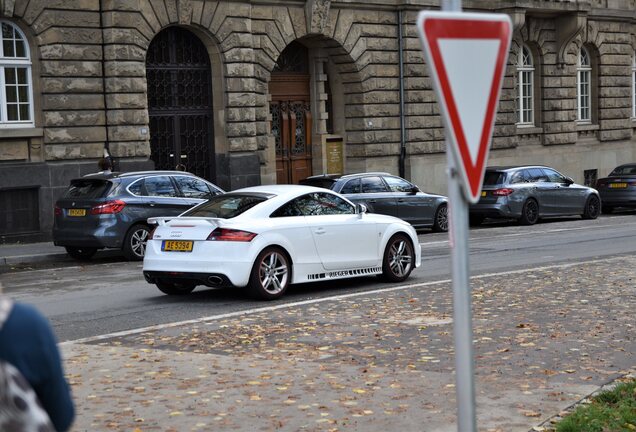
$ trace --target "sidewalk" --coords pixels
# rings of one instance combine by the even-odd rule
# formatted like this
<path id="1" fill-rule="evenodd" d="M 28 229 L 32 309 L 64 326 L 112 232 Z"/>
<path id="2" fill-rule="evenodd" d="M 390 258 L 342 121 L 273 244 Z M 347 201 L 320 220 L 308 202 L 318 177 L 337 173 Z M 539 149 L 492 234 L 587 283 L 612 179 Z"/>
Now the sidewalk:
<path id="1" fill-rule="evenodd" d="M 54 246 L 52 242 L 42 242 L 38 243 L 0 244 L 0 273 L 7 270 L 12 266 L 25 265 L 37 263 L 61 261 L 67 261 L 71 260 L 63 247 Z"/>
<path id="2" fill-rule="evenodd" d="M 62 344 L 67 374 L 77 403 L 77 420 L 73 431 L 346 431 L 382 432 L 395 431 L 456 432 L 452 324 L 452 288 L 446 282 L 405 286 L 398 289 L 355 294 L 294 304 L 264 303 L 262 309 L 174 325 Z M 636 299 L 636 258 L 620 257 L 584 264 L 515 272 L 472 278 L 473 291 L 477 410 L 479 431 L 502 432 L 549 430 L 539 425 L 609 382 L 628 373 L 636 364 L 636 341 L 634 334 Z"/>

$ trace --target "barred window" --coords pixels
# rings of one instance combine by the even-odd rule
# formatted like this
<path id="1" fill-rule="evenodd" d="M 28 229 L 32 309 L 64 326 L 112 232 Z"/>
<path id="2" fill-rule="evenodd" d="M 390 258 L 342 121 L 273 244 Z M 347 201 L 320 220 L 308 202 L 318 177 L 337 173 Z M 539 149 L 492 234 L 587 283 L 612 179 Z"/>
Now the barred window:
<path id="1" fill-rule="evenodd" d="M 16 26 L 9 22 L 0 20 L 0 128 L 15 127 L 28 127 L 33 125 L 32 83 L 31 74 L 31 61 L 28 44 L 23 34 Z"/>
<path id="2" fill-rule="evenodd" d="M 524 45 L 520 52 L 517 65 L 518 77 L 518 88 L 517 125 L 534 125 L 534 76 L 535 70 L 532 55 L 530 49 Z"/>
<path id="3" fill-rule="evenodd" d="M 578 120 L 582 122 L 591 122 L 591 80 L 592 68 L 589 54 L 587 50 L 582 47 L 579 53 L 577 68 L 577 96 Z"/>

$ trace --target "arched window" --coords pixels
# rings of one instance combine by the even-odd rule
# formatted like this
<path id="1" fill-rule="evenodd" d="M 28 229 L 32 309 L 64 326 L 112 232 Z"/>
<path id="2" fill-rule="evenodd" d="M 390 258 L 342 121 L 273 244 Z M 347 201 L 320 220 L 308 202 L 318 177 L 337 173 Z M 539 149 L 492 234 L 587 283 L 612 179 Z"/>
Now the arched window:
<path id="1" fill-rule="evenodd" d="M 0 128 L 15 127 L 28 127 L 33 125 L 32 81 L 31 74 L 31 61 L 28 44 L 24 35 L 16 26 L 9 22 L 0 20 Z"/>
<path id="2" fill-rule="evenodd" d="M 633 55 L 632 62 L 632 70 L 631 74 L 632 88 L 632 118 L 636 118 L 636 50 Z"/>
<path id="3" fill-rule="evenodd" d="M 518 114 L 517 121 L 518 125 L 534 125 L 534 77 L 535 69 L 531 51 L 527 46 L 523 45 L 519 55 L 517 64 L 518 78 L 518 103 L 517 110 Z"/>
<path id="4" fill-rule="evenodd" d="M 578 120 L 582 122 L 591 122 L 591 86 L 592 66 L 589 53 L 586 49 L 582 47 L 579 52 L 577 67 L 577 94 Z"/>

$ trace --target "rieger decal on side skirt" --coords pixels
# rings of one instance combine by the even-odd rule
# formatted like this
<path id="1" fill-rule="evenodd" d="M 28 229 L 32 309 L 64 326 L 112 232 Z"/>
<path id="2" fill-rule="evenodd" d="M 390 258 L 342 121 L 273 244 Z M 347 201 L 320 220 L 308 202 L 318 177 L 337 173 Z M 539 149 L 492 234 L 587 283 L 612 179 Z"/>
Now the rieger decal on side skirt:
<path id="1" fill-rule="evenodd" d="M 378 274 L 382 272 L 382 267 L 371 267 L 369 268 L 335 271 L 324 273 L 311 274 L 307 276 L 307 279 L 310 280 L 329 279 L 346 277 L 357 276 L 368 274 Z"/>

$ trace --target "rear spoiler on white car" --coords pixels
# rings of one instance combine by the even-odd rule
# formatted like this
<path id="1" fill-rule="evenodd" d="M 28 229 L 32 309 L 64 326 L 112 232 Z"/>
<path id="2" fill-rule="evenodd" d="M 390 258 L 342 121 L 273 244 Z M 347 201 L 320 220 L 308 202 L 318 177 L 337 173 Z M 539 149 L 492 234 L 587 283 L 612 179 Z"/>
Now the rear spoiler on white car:
<path id="1" fill-rule="evenodd" d="M 177 216 L 172 217 L 152 217 L 147 219 L 147 222 L 152 225 L 156 224 L 161 226 L 166 224 L 168 221 L 176 219 L 186 221 L 190 220 L 191 221 L 205 221 L 211 225 L 218 226 L 222 219 L 218 218 L 206 217 L 189 217 L 185 216 L 183 217 Z"/>

